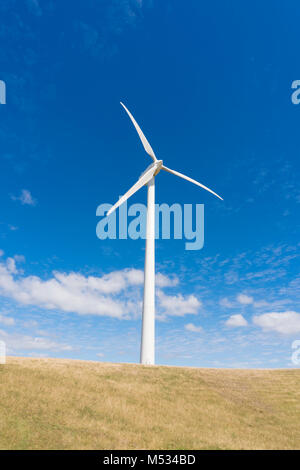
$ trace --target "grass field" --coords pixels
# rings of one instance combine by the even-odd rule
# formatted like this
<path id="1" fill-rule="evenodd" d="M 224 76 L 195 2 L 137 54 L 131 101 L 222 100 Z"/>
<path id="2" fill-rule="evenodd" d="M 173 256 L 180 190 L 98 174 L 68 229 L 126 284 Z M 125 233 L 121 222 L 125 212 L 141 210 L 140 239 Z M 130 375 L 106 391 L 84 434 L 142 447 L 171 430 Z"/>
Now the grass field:
<path id="1" fill-rule="evenodd" d="M 300 449 L 300 370 L 235 370 L 158 367 L 50 359 L 8 358 L 7 365 L 0 365 L 0 449 Z"/>

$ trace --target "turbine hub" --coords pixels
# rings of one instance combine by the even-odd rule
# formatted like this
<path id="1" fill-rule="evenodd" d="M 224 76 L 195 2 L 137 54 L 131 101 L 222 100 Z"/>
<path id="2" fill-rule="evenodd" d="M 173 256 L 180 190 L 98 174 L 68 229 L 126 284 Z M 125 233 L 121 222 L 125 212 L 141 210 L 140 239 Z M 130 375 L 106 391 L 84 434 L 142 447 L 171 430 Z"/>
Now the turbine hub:
<path id="1" fill-rule="evenodd" d="M 157 168 L 154 174 L 155 177 L 159 172 L 160 171 L 162 166 L 163 166 L 163 160 L 158 160 L 153 164 L 155 164 Z"/>

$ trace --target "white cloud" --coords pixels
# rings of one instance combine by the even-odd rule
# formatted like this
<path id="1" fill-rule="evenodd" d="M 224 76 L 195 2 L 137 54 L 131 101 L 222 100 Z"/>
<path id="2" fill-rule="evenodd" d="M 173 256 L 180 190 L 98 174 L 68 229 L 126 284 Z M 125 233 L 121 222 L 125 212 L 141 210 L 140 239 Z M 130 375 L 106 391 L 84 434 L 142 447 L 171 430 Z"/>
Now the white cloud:
<path id="1" fill-rule="evenodd" d="M 185 325 L 185 329 L 188 331 L 192 332 L 199 333 L 203 331 L 203 328 L 201 326 L 197 326 L 192 323 L 189 323 Z"/>
<path id="2" fill-rule="evenodd" d="M 197 314 L 200 307 L 201 307 L 201 303 L 194 295 L 184 296 L 180 294 L 172 296 L 164 294 L 160 289 L 157 294 L 158 300 L 159 298 L 159 303 L 163 310 L 165 315 L 179 316 L 183 316 L 186 314 Z"/>
<path id="3" fill-rule="evenodd" d="M 125 271 L 126 275 L 127 282 L 131 285 L 139 285 L 143 284 L 144 280 L 144 274 L 142 270 L 132 269 Z"/>
<path id="4" fill-rule="evenodd" d="M 293 311 L 286 311 L 281 313 L 273 312 L 267 313 L 260 315 L 254 316 L 253 319 L 254 324 L 258 325 L 263 329 L 269 331 L 274 331 L 280 333 L 284 335 L 299 334 L 300 332 L 300 314 Z"/>
<path id="5" fill-rule="evenodd" d="M 68 274 L 67 273 L 53 272 L 54 278 L 61 286 L 68 290 L 74 291 L 83 290 L 87 292 L 91 292 L 105 294 L 115 294 L 125 289 L 129 286 L 142 285 L 144 280 L 143 271 L 134 269 L 125 269 L 120 271 L 114 271 L 101 277 L 88 276 L 88 277 L 81 274 L 72 272 Z"/>
<path id="6" fill-rule="evenodd" d="M 41 337 L 34 337 L 25 335 L 15 334 L 10 334 L 0 329 L 0 337 L 6 344 L 8 351 L 13 352 L 21 350 L 36 350 L 59 351 L 69 351 L 73 349 L 70 345 L 65 344 L 61 344 L 47 338 Z"/>
<path id="7" fill-rule="evenodd" d="M 101 278 L 91 276 L 87 277 L 80 274 L 73 273 L 69 274 L 61 273 L 53 273 L 53 277 L 47 280 L 44 280 L 36 276 L 20 277 L 15 276 L 17 272 L 15 264 L 10 258 L 8 265 L 0 264 L 0 292 L 4 295 L 13 299 L 24 305 L 33 305 L 48 309 L 57 309 L 66 312 L 74 312 L 80 314 L 106 315 L 121 318 L 127 315 L 126 304 L 120 300 L 109 297 L 105 294 L 111 294 L 125 289 L 126 285 L 127 271 L 123 272 L 115 272 Z"/>
<path id="8" fill-rule="evenodd" d="M 244 317 L 240 314 L 234 314 L 236 315 L 231 315 L 228 319 L 225 324 L 230 327 L 240 327 L 247 326 L 248 324 L 248 323 Z"/>
<path id="9" fill-rule="evenodd" d="M 20 201 L 22 205 L 28 205 L 35 206 L 37 202 L 32 196 L 29 190 L 23 189 L 20 196 L 17 196 L 11 195 L 11 199 L 15 201 Z"/>
<path id="10" fill-rule="evenodd" d="M 2 315 L 0 313 L 0 323 L 7 326 L 10 326 L 15 324 L 15 320 L 11 317 L 6 317 L 8 316 Z"/>
<path id="11" fill-rule="evenodd" d="M 25 260 L 19 255 L 12 258 L 8 258 L 0 263 L 0 295 L 13 299 L 23 305 L 33 305 L 41 308 L 81 314 L 102 315 L 123 319 L 127 319 L 140 314 L 141 309 L 140 290 L 136 288 L 143 285 L 143 271 L 135 269 L 126 269 L 109 273 L 100 277 L 92 276 L 85 276 L 79 273 L 71 272 L 72 273 L 53 272 L 51 278 L 43 279 L 37 276 L 25 276 L 22 271 L 18 270 L 16 262 Z M 180 295 L 176 296 L 165 296 L 161 290 L 159 301 L 168 315 L 183 315 L 187 313 L 196 313 L 201 303 L 193 296 L 184 297 Z M 158 286 L 173 286 L 177 284 L 177 278 L 170 278 L 158 272 Z"/>
<path id="12" fill-rule="evenodd" d="M 179 281 L 177 277 L 175 276 L 172 278 L 169 277 L 160 273 L 157 273 L 156 278 L 156 284 L 157 286 L 162 288 L 165 287 L 172 287 L 178 285 Z"/>
<path id="13" fill-rule="evenodd" d="M 239 294 L 237 297 L 237 301 L 242 304 L 246 305 L 254 303 L 253 302 L 253 297 L 243 294 Z"/>

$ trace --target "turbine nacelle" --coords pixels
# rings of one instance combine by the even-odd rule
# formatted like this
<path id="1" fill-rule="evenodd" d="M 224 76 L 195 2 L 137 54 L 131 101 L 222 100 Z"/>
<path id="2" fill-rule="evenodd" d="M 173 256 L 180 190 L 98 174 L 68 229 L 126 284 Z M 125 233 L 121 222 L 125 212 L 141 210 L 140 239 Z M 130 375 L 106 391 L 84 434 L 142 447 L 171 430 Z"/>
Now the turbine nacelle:
<path id="1" fill-rule="evenodd" d="M 140 179 L 151 169 L 153 169 L 153 176 L 156 176 L 162 168 L 163 166 L 163 161 L 161 160 L 156 160 L 146 168 L 144 172 L 140 175 L 139 179 Z"/>
<path id="2" fill-rule="evenodd" d="M 156 167 L 156 171 L 155 169 L 154 176 L 155 176 L 159 173 L 163 166 L 163 160 L 157 160 L 154 164 Z"/>

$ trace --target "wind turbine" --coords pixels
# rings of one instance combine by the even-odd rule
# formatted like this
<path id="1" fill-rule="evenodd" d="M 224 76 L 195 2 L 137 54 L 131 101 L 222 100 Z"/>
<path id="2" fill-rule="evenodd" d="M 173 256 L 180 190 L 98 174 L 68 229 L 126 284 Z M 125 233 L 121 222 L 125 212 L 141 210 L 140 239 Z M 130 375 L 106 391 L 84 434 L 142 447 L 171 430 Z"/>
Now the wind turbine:
<path id="1" fill-rule="evenodd" d="M 208 191 L 220 199 L 223 200 L 219 195 L 207 187 L 193 179 L 163 165 L 163 161 L 157 159 L 153 150 L 135 119 L 125 105 L 121 101 L 121 104 L 129 116 L 141 140 L 145 150 L 154 162 L 144 171 L 138 180 L 118 201 L 115 205 L 111 207 L 107 213 L 108 216 L 143 186 L 148 185 L 147 204 L 147 217 L 146 240 L 144 275 L 144 288 L 141 343 L 140 362 L 143 364 L 153 365 L 155 361 L 155 266 L 155 178 L 162 169 L 167 172 L 180 177 Z"/>

